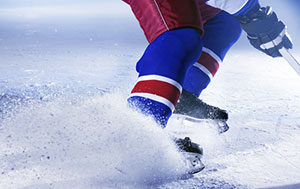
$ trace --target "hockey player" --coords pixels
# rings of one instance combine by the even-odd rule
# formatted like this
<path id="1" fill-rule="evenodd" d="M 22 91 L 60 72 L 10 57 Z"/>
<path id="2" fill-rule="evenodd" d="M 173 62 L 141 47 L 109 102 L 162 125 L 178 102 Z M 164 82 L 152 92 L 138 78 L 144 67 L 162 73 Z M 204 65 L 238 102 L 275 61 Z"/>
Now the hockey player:
<path id="1" fill-rule="evenodd" d="M 187 74 L 183 87 L 183 91 L 174 113 L 182 114 L 201 119 L 212 119 L 227 120 L 228 116 L 227 112 L 216 107 L 207 104 L 203 102 L 198 98 L 202 91 L 206 88 L 217 71 L 221 62 L 222 62 L 226 53 L 239 36 L 236 24 L 233 26 L 233 21 L 223 16 L 222 12 L 215 17 L 211 19 L 204 25 L 205 33 L 203 38 L 204 42 L 203 50 L 200 58 L 190 69 Z M 228 12 L 237 19 L 244 30 L 248 34 L 248 38 L 251 44 L 257 49 L 273 57 L 280 57 L 279 49 L 283 47 L 288 48 L 286 49 L 292 48 L 292 43 L 284 25 L 277 17 L 270 7 L 261 7 L 258 0 L 241 0 L 237 1 L 227 0 L 211 0 L 206 3 L 212 6 L 217 7 Z"/>
<path id="2" fill-rule="evenodd" d="M 122 0 L 128 3 L 139 22 L 144 32 L 149 44 L 140 60 L 137 62 L 136 69 L 139 74 L 137 83 L 135 85 L 128 100 L 129 104 L 140 111 L 144 114 L 152 116 L 162 128 L 166 126 L 167 122 L 173 111 L 176 113 L 183 114 L 202 119 L 220 119 L 227 120 L 228 116 L 225 110 L 205 104 L 198 98 L 204 88 L 205 89 L 217 71 L 227 52 L 230 48 L 238 39 L 241 33 L 241 27 L 248 34 L 248 38 L 252 46 L 273 57 L 281 56 L 278 50 L 283 47 L 288 48 L 292 48 L 292 44 L 287 34 L 285 25 L 279 20 L 274 12 L 268 7 L 261 7 L 258 0 L 211 0 L 207 2 L 204 0 Z M 185 147 L 181 148 L 187 150 L 186 146 L 193 146 L 193 144 L 187 137 L 183 140 L 177 140 Z M 195 150 L 200 153 L 201 150 Z"/>
<path id="3" fill-rule="evenodd" d="M 136 65 L 139 76 L 138 80 L 132 91 L 128 100 L 130 104 L 139 109 L 142 113 L 150 115 L 164 128 L 172 112 L 183 114 L 202 119 L 229 119 L 226 111 L 220 109 L 206 104 L 198 98 L 204 88 L 206 88 L 217 71 L 227 52 L 240 36 L 241 30 L 241 26 L 248 35 L 248 39 L 253 46 L 259 50 L 273 57 L 281 56 L 278 50 L 284 46 L 286 48 L 292 48 L 292 44 L 286 31 L 286 27 L 277 17 L 270 7 L 261 7 L 258 0 L 210 0 L 207 2 L 204 0 L 123 0 L 130 5 L 145 34 L 149 44 L 143 55 Z"/>

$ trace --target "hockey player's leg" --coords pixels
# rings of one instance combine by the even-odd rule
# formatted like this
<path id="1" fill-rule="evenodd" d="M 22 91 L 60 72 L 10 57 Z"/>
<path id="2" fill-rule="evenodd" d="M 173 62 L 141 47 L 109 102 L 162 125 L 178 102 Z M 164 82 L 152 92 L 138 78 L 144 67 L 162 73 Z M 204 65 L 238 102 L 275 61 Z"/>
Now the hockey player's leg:
<path id="1" fill-rule="evenodd" d="M 206 88 L 218 70 L 220 65 L 224 59 L 227 53 L 234 43 L 239 39 L 241 32 L 241 27 L 238 21 L 231 15 L 223 11 L 216 16 L 206 22 L 204 26 L 205 33 L 203 37 L 203 52 L 201 56 L 197 62 L 191 68 L 188 73 L 186 79 L 184 83 L 183 88 L 192 93 L 198 96 L 201 94 L 202 90 Z M 199 82 L 199 77 L 201 79 Z"/>
<path id="2" fill-rule="evenodd" d="M 223 60 L 227 52 L 231 47 L 238 39 L 240 35 L 241 31 L 240 25 L 234 17 L 223 11 L 213 18 L 207 21 L 204 26 L 205 33 L 203 39 L 203 51 L 199 59 L 189 70 L 186 77 L 183 87 L 184 91 L 179 100 L 178 104 L 174 113 L 183 114 L 200 119 L 217 119 L 226 120 L 228 119 L 228 115 L 226 111 L 216 107 L 207 104 L 203 102 L 198 98 L 203 90 L 207 87 L 211 80 L 218 70 L 219 66 Z"/>
<path id="3" fill-rule="evenodd" d="M 202 40 L 199 31 L 193 28 L 183 28 L 166 32 L 158 37 L 158 38 L 149 44 L 142 57 L 138 62 L 136 67 L 139 74 L 139 78 L 132 91 L 131 95 L 128 100 L 130 104 L 143 113 L 154 117 L 157 122 L 164 127 L 165 126 L 175 107 L 181 92 L 184 79 L 188 68 L 199 58 L 202 47 Z"/>
<path id="4" fill-rule="evenodd" d="M 133 89 L 128 101 L 131 106 L 144 114 L 152 116 L 162 127 L 166 126 L 167 122 L 173 111 L 182 90 L 182 86 L 187 70 L 200 57 L 202 46 L 201 33 L 203 36 L 203 23 L 198 3 L 201 1 L 171 0 L 125 0 L 130 6 L 144 32 L 146 37 L 150 44 L 147 48 L 144 54 L 137 64 L 137 70 L 140 74 L 137 82 Z M 181 152 L 186 151 L 186 157 L 190 169 L 189 173 L 195 173 L 201 171 L 204 167 L 201 161 L 202 152 L 198 151 L 196 153 L 187 151 L 188 148 L 181 148 L 194 144 L 189 140 L 181 140 L 181 146 L 180 142 L 176 142 Z M 212 8 L 213 10 L 212 14 L 216 15 L 216 10 Z M 194 148 L 201 149 L 197 145 L 193 145 Z"/>

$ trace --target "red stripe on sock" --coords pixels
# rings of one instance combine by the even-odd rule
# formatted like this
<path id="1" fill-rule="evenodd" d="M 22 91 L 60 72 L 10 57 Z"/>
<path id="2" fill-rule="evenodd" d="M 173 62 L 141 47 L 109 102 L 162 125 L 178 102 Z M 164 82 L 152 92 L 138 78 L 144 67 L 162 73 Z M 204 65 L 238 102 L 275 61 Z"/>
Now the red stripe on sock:
<path id="1" fill-rule="evenodd" d="M 202 52 L 201 56 L 200 57 L 197 62 L 202 65 L 207 69 L 208 69 L 213 76 L 215 75 L 219 68 L 219 63 L 211 56 L 207 53 L 206 52 Z"/>
<path id="2" fill-rule="evenodd" d="M 178 88 L 173 85 L 166 82 L 155 80 L 148 80 L 144 81 L 140 81 L 137 83 L 136 84 L 131 92 L 132 93 L 148 93 L 152 94 L 157 95 L 166 99 L 173 103 L 174 106 L 176 106 L 178 100 L 180 95 L 180 92 Z"/>

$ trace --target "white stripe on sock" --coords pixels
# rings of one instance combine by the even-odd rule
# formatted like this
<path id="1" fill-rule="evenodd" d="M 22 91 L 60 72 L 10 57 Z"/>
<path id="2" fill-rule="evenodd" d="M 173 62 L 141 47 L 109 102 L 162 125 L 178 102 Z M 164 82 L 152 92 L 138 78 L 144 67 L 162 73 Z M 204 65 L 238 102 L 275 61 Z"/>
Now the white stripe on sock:
<path id="1" fill-rule="evenodd" d="M 141 81 L 154 80 L 162 81 L 170 84 L 176 87 L 180 92 L 180 93 L 182 92 L 182 88 L 181 84 L 174 80 L 163 76 L 155 75 L 145 75 L 147 76 L 143 76 L 139 77 L 137 82 Z"/>
<path id="2" fill-rule="evenodd" d="M 203 46 L 202 51 L 207 53 L 212 57 L 218 62 L 218 64 L 222 63 L 222 61 L 220 57 L 211 50 L 205 47 L 204 48 Z"/>
<path id="3" fill-rule="evenodd" d="M 202 71 L 211 79 L 213 78 L 213 76 L 211 72 L 205 67 L 201 64 L 199 63 L 194 63 L 194 65 L 192 66 L 194 66 Z"/>
<path id="4" fill-rule="evenodd" d="M 162 103 L 167 106 L 169 107 L 172 112 L 174 111 L 175 107 L 172 102 L 171 103 L 168 99 L 161 97 L 160 96 L 148 93 L 132 93 L 130 96 L 130 97 L 137 96 L 146 98 Z"/>

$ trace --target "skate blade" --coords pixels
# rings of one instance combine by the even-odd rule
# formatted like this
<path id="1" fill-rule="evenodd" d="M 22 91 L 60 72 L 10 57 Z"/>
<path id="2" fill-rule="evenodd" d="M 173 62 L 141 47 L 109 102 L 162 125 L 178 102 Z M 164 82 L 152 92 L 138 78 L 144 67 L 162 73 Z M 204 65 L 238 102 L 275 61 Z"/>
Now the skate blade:
<path id="1" fill-rule="evenodd" d="M 229 130 L 229 127 L 226 121 L 227 120 L 217 119 L 214 120 L 210 119 L 199 119 L 185 115 L 173 114 L 172 118 L 183 121 L 188 121 L 194 123 L 200 123 L 198 124 L 205 123 L 211 123 L 215 125 L 217 125 L 219 134 L 225 133 L 225 132 Z"/>
<path id="2" fill-rule="evenodd" d="M 184 157 L 185 157 L 186 162 L 188 169 L 187 173 L 190 174 L 195 174 L 201 172 L 205 167 L 205 166 L 201 160 L 202 156 L 201 154 L 189 152 L 182 152 Z"/>

